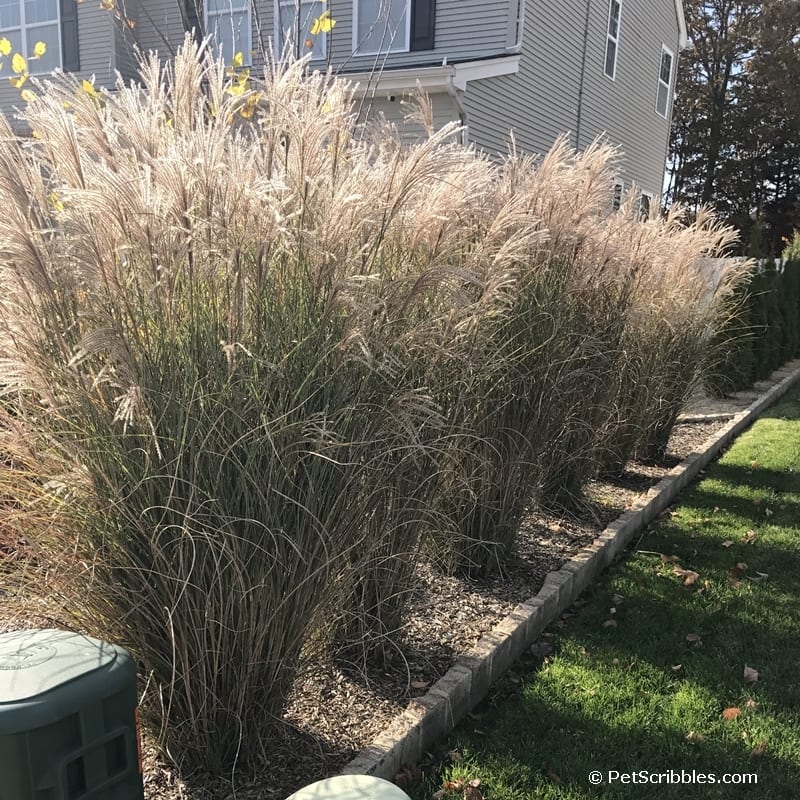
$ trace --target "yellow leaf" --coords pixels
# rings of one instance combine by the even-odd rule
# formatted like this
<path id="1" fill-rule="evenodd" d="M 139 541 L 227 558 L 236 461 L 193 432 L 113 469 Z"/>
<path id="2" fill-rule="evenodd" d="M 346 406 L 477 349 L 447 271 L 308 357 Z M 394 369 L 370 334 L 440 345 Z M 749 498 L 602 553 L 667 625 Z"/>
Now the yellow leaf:
<path id="1" fill-rule="evenodd" d="M 36 101 L 37 97 L 35 93 L 28 89 L 23 89 L 21 92 L 21 98 L 29 103 Z"/>
<path id="2" fill-rule="evenodd" d="M 173 125 L 173 120 L 171 119 L 167 119 L 165 123 L 166 127 L 172 127 Z"/>
<path id="3" fill-rule="evenodd" d="M 34 57 L 39 58 L 46 54 L 47 48 L 45 43 L 41 41 L 35 43 L 34 48 Z"/>
<path id="4" fill-rule="evenodd" d="M 86 93 L 93 97 L 97 97 L 98 93 L 93 84 L 85 78 L 82 82 L 82 90 Z"/>
<path id="5" fill-rule="evenodd" d="M 27 78 L 27 74 L 23 74 L 16 78 L 9 78 L 9 83 L 14 87 L 19 89 L 26 82 Z"/>
<path id="6" fill-rule="evenodd" d="M 243 53 L 240 51 L 235 54 L 232 61 L 232 67 L 238 68 L 243 66 Z"/>
<path id="7" fill-rule="evenodd" d="M 126 19 L 125 22 L 128 27 L 132 30 L 135 28 L 136 22 L 135 20 L 131 19 Z"/>
<path id="8" fill-rule="evenodd" d="M 31 133 L 32 137 L 36 139 L 41 139 L 41 135 L 38 131 L 34 130 Z"/>
<path id="9" fill-rule="evenodd" d="M 245 119 L 250 119 L 252 118 L 260 100 L 260 93 L 253 93 L 247 100 L 240 111 L 240 116 Z"/>
<path id="10" fill-rule="evenodd" d="M 337 22 L 331 18 L 329 10 L 325 10 L 320 16 L 314 20 L 310 29 L 310 33 L 313 35 L 330 32 Z"/>
<path id="11" fill-rule="evenodd" d="M 0 54 L 4 56 L 8 56 L 11 52 L 12 46 L 9 39 L 4 36 L 0 41 Z"/>
<path id="12" fill-rule="evenodd" d="M 114 0 L 100 0 L 100 7 L 101 9 L 109 11 L 114 9 L 116 4 Z"/>
<path id="13" fill-rule="evenodd" d="M 27 71 L 27 64 L 25 59 L 20 53 L 15 53 L 12 59 L 12 68 L 15 73 L 19 74 L 23 73 Z"/>
<path id="14" fill-rule="evenodd" d="M 52 192 L 49 196 L 49 200 L 51 204 L 56 212 L 61 212 L 64 210 L 64 206 L 56 192 Z"/>
<path id="15" fill-rule="evenodd" d="M 233 96 L 240 96 L 244 94 L 247 90 L 246 84 L 245 86 L 240 84 L 227 87 L 225 91 L 229 94 Z"/>

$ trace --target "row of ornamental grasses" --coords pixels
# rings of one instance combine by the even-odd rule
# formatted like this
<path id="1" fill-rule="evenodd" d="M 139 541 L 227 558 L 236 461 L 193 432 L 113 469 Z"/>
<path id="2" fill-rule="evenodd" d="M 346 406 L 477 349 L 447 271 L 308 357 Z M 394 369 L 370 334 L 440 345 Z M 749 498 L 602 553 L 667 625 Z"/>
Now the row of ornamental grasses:
<path id="1" fill-rule="evenodd" d="M 611 196 L 616 154 L 600 142 L 577 154 L 560 141 L 540 162 L 514 153 L 498 164 L 457 143 L 453 126 L 434 132 L 428 103 L 420 97 L 418 115 L 429 136 L 407 148 L 386 124 L 357 125 L 348 85 L 294 63 L 269 64 L 262 79 L 214 63 L 189 41 L 172 64 L 144 63 L 141 83 L 106 94 L 62 76 L 40 86 L 23 115 L 35 137 L 19 138 L 0 117 L 0 206 L 0 357 L 2 485 L 7 527 L 25 538 L 36 557 L 2 578 L 61 598 L 62 614 L 83 631 L 129 647 L 148 681 L 142 707 L 169 755 L 185 767 L 224 771 L 258 764 L 300 668 L 343 650 L 355 658 L 378 658 L 399 629 L 417 558 L 433 558 L 440 569 L 473 573 L 498 569 L 512 549 L 521 517 L 538 503 L 574 503 L 594 475 L 621 471 L 629 458 L 661 454 L 679 408 L 699 376 L 712 325 L 726 313 L 748 265 L 716 261 L 734 236 L 704 211 L 688 225 L 676 209 L 664 218 L 640 219 L 634 195 L 615 213 Z"/>

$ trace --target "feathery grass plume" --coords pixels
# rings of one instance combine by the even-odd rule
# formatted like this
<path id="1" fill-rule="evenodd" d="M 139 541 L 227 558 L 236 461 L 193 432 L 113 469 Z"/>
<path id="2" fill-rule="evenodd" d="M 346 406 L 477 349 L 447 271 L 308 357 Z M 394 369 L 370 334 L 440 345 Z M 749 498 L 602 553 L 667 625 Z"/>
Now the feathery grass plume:
<path id="1" fill-rule="evenodd" d="M 3 297 L 0 320 L 4 342 L 3 392 L 14 397 L 36 449 L 54 453 L 76 479 L 60 497 L 61 528 L 69 528 L 76 555 L 59 573 L 77 626 L 131 648 L 151 679 L 145 707 L 171 757 L 186 767 L 225 770 L 257 764 L 324 608 L 332 609 L 340 591 L 371 569 L 405 558 L 422 481 L 408 477 L 425 460 L 440 417 L 421 386 L 401 380 L 406 338 L 423 335 L 405 322 L 406 308 L 439 304 L 448 314 L 461 283 L 477 283 L 439 242 L 419 257 L 401 243 L 427 188 L 463 163 L 478 176 L 487 171 L 473 156 L 439 147 L 439 140 L 380 168 L 381 148 L 352 138 L 348 89 L 324 76 L 305 74 L 305 63 L 268 63 L 254 115 L 241 117 L 242 97 L 226 93 L 226 72 L 188 43 L 172 65 L 144 64 L 141 87 L 119 85 L 113 94 L 87 92 L 68 78 L 55 79 L 25 113 L 41 137 L 32 145 L 11 139 L 0 157 L 0 191 L 9 223 L 0 236 Z M 60 554 L 63 540 L 43 537 L 41 544 Z M 363 306 L 374 282 L 380 287 L 371 308 Z M 392 496 L 387 528 L 372 522 L 387 517 L 385 497 Z"/>

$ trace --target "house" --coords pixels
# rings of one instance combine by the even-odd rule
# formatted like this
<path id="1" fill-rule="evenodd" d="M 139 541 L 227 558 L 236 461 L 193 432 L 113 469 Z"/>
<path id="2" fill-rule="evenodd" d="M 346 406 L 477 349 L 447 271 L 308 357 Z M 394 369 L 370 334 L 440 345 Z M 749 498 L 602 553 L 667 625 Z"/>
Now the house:
<path id="1" fill-rule="evenodd" d="M 185 30 L 196 29 L 211 34 L 216 49 L 228 60 L 238 51 L 256 67 L 270 48 L 290 47 L 300 54 L 311 53 L 313 67 L 332 68 L 358 82 L 370 113 L 380 113 L 397 122 L 407 137 L 419 134 L 405 122 L 404 99 L 420 85 L 431 97 L 435 126 L 454 120 L 464 125 L 464 138 L 491 153 L 506 153 L 512 128 L 518 150 L 545 153 L 560 133 L 569 132 L 571 144 L 580 149 L 603 133 L 625 153 L 617 183 L 618 196 L 634 182 L 649 197 L 660 196 L 667 150 L 677 58 L 688 39 L 680 0 L 329 0 L 99 0 L 20 0 L 5 0 L 0 7 L 0 32 L 24 52 L 40 39 L 48 44 L 47 56 L 35 65 L 41 72 L 58 66 L 95 78 L 96 86 L 113 86 L 116 69 L 127 79 L 135 77 L 135 47 L 169 56 L 181 44 Z M 4 83 L 0 88 L 0 108 L 9 109 L 20 100 L 17 91 Z"/>

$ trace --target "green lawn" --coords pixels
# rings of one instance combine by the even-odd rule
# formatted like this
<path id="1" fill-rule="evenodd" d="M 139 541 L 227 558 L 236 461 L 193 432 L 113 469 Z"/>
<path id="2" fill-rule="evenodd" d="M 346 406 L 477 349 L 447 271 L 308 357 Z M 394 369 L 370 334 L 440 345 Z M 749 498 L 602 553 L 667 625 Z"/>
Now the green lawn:
<path id="1" fill-rule="evenodd" d="M 436 797 L 496 800 L 606 798 L 757 798 L 800 799 L 800 393 L 795 392 L 759 420 L 676 506 L 657 521 L 638 544 L 637 552 L 609 572 L 578 602 L 579 610 L 548 635 L 554 654 L 522 664 L 444 745 L 441 764 L 430 768 L 412 794 L 416 800 Z M 609 771 L 667 773 L 658 785 L 607 780 Z M 717 776 L 717 784 L 667 783 L 693 771 Z M 721 785 L 725 774 L 755 773 L 758 785 Z M 603 784 L 592 787 L 588 776 L 594 769 L 603 773 Z M 478 779 L 477 788 L 460 785 Z"/>

